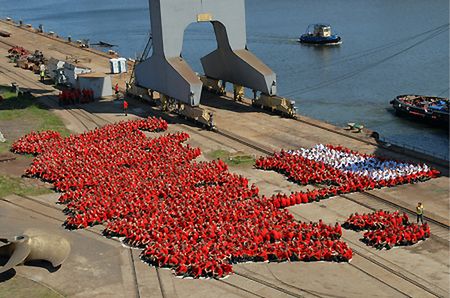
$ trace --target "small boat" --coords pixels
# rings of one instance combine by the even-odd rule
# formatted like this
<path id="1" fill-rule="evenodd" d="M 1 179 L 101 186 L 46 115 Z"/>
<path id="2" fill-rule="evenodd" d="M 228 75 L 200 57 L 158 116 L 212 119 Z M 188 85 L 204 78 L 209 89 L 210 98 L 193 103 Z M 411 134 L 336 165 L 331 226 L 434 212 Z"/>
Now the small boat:
<path id="1" fill-rule="evenodd" d="M 110 47 L 115 47 L 118 45 L 111 44 L 106 42 L 100 41 L 97 43 L 92 44 L 90 45 L 95 45 L 101 47 L 107 47 L 112 48 Z"/>
<path id="2" fill-rule="evenodd" d="M 417 95 L 399 95 L 390 102 L 398 115 L 403 115 L 414 119 L 423 121 L 435 125 L 448 127 L 449 123 L 449 98 Z"/>
<path id="3" fill-rule="evenodd" d="M 305 34 L 301 35 L 298 41 L 303 44 L 326 45 L 338 45 L 342 43 L 341 37 L 332 33 L 330 24 L 310 24 L 307 29 Z"/>

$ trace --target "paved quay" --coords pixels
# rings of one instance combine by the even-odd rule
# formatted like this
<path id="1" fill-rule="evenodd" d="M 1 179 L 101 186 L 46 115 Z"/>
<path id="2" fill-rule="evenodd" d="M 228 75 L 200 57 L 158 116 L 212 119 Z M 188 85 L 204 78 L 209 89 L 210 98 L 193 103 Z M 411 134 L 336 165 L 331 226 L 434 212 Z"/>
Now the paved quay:
<path id="1" fill-rule="evenodd" d="M 197 280 L 176 278 L 168 269 L 156 269 L 139 261 L 139 250 L 125 248 L 119 241 L 101 236 L 101 226 L 84 230 L 68 231 L 60 227 L 65 218 L 61 206 L 54 204 L 59 194 L 53 194 L 30 198 L 13 196 L 0 200 L 0 233 L 20 232 L 31 226 L 39 226 L 43 229 L 64 235 L 72 243 L 72 252 L 68 259 L 57 272 L 51 272 L 39 267 L 25 266 L 16 268 L 17 274 L 48 286 L 65 296 L 74 297 L 92 296 L 97 297 L 320 297 L 449 297 L 449 263 L 448 236 L 441 239 L 432 238 L 410 247 L 401 247 L 388 251 L 378 251 L 359 242 L 362 234 L 344 230 L 343 238 L 357 253 L 350 263 L 306 262 L 280 263 L 247 263 L 233 266 L 236 273 L 223 280 Z M 227 99 L 207 96 L 201 103 L 215 112 L 215 120 L 219 129 L 233 134 L 269 150 L 292 149 L 323 143 L 340 144 L 360 152 L 380 154 L 394 158 L 405 159 L 409 158 L 377 146 L 370 142 L 365 142 L 313 126 L 306 123 L 267 114 Z M 55 95 L 59 92 L 51 86 L 40 84 L 35 74 L 15 67 L 7 62 L 6 55 L 8 44 L 2 43 L 3 37 L 0 41 L 0 84 L 10 84 L 13 80 L 23 87 L 30 89 L 36 98 L 47 105 L 64 120 L 67 127 L 76 134 L 103 124 L 155 114 L 160 115 L 156 108 L 130 99 L 130 114 L 126 117 L 122 115 L 120 103 L 108 98 L 88 105 L 75 106 L 64 109 L 57 106 Z M 376 190 L 376 194 L 410 209 L 419 201 L 423 202 L 428 216 L 448 224 L 449 206 L 449 174 L 423 183 Z M 23 29 L 11 26 L 4 28 L 14 34 L 5 41 L 33 50 L 40 49 L 48 56 L 63 57 L 70 54 L 91 61 L 85 63 L 97 72 L 109 72 L 108 58 Z M 191 135 L 190 144 L 201 148 L 203 154 L 200 159 L 209 160 L 208 153 L 218 149 L 258 156 L 264 153 L 242 143 L 211 131 L 206 131 L 175 116 L 168 132 L 184 130 Z M 323 219 L 327 223 L 343 222 L 353 212 L 371 212 L 368 208 L 340 196 L 315 203 L 295 206 L 288 208 L 297 219 L 304 221 Z M 288 193 L 302 188 L 286 180 L 283 176 L 276 173 L 256 170 L 249 166 L 230 168 L 230 170 L 248 177 L 251 183 L 256 183 L 262 193 L 268 195 L 278 192 Z M 114 76 L 114 80 L 123 83 L 123 77 Z M 362 194 L 356 193 L 348 195 L 356 199 Z"/>

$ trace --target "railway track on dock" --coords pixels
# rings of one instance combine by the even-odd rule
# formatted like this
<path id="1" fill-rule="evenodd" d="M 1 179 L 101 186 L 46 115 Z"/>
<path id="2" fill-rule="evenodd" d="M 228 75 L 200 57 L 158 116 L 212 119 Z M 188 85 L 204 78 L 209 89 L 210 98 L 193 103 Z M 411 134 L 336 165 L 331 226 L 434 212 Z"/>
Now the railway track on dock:
<path id="1" fill-rule="evenodd" d="M 86 129 L 93 125 L 97 127 L 113 122 L 96 114 L 85 111 L 80 109 L 76 110 L 64 108 L 82 123 Z M 355 253 L 363 258 L 410 283 L 420 288 L 434 296 L 440 297 L 441 295 L 428 287 L 421 284 L 412 279 L 401 274 L 395 270 L 356 250 Z M 238 271 L 235 275 L 248 279 L 277 291 L 293 297 L 303 297 L 302 295 L 292 291 L 289 288 L 295 288 L 295 286 L 287 284 L 282 281 L 279 282 L 288 288 L 281 287 L 273 283 Z M 241 137 L 225 130 L 220 130 L 215 133 L 246 146 L 264 154 L 271 155 L 273 151 L 258 144 L 250 140 Z M 370 200 L 390 206 L 414 214 L 414 211 L 376 195 L 369 193 L 361 193 Z M 441 229 L 445 229 L 448 234 L 449 226 L 437 220 L 427 217 L 427 220 Z M 41 89 L 42 85 L 23 75 L 18 75 L 15 71 L 15 75 Z M 367 208 L 374 209 L 373 202 L 370 205 L 351 198 L 340 195 L 345 199 L 350 200 Z M 392 288 L 393 286 L 379 279 L 365 269 L 357 268 L 361 271 L 382 283 Z M 158 281 L 160 286 L 161 294 L 164 298 L 167 296 L 164 290 L 164 286 L 160 277 L 159 268 L 157 268 Z M 139 297 L 139 286 L 137 283 L 136 270 L 133 266 L 134 274 L 134 278 L 136 286 L 136 296 Z M 307 290 L 297 289 L 299 291 L 303 291 L 304 294 L 318 297 L 322 297 L 313 292 L 308 293 Z M 254 295 L 258 296 L 260 295 L 241 287 L 240 290 L 247 292 Z M 232 284 L 226 281 L 221 281 L 234 288 L 240 288 L 240 287 Z M 409 298 L 409 295 L 400 291 L 398 292 Z M 62 211 L 54 206 L 46 205 L 46 206 Z M 47 214 L 40 214 L 50 218 L 53 218 Z M 90 231 L 101 236 L 103 235 L 94 231 Z M 54 94 L 51 94 L 47 97 L 51 99 Z M 0 64 L 0 72 L 5 73 L 1 70 L 2 66 Z M 38 212 L 38 211 L 30 209 L 31 212 Z M 52 99 L 56 103 L 57 99 Z M 350 263 L 352 267 L 356 265 Z M 134 261 L 131 257 L 133 263 Z"/>
<path id="2" fill-rule="evenodd" d="M 293 297 L 304 297 L 304 296 L 285 288 L 279 286 L 269 281 L 263 279 L 250 276 L 244 273 L 235 272 L 236 275 L 264 286 L 283 294 Z M 0 201 L 7 203 L 24 210 L 31 212 L 60 223 L 62 219 L 37 210 L 33 208 L 30 208 L 18 203 L 6 199 L 0 198 Z M 134 264 L 135 260 L 132 251 L 132 247 L 128 248 L 129 253 L 129 257 L 131 264 L 131 272 L 137 298 L 141 297 L 137 276 L 137 272 Z M 161 271 L 162 269 L 155 266 L 156 274 L 162 298 L 173 297 L 167 293 L 166 285 L 164 284 Z M 31 197 L 23 195 L 16 195 L 24 200 L 55 210 L 62 213 L 62 209 L 55 206 Z M 222 279 L 217 279 L 219 282 L 239 290 L 253 295 L 254 296 L 264 297 L 255 292 Z M 84 231 L 103 237 L 105 236 L 99 231 L 89 228 L 83 230 Z M 118 238 L 112 237 L 107 238 L 118 243 L 122 243 Z M 309 294 L 309 290 L 299 289 L 303 292 Z M 311 292 L 311 295 L 318 297 L 323 297 L 318 295 Z"/>
<path id="3" fill-rule="evenodd" d="M 92 125 L 99 127 L 104 125 L 113 123 L 113 122 L 98 115 L 84 110 L 75 110 L 68 108 L 63 108 L 79 121 L 86 130 L 89 130 Z M 281 293 L 286 294 L 292 297 L 305 297 L 296 293 L 261 279 L 252 278 L 253 282 L 263 285 Z M 132 265 L 131 272 L 134 284 L 136 297 L 141 297 L 137 276 L 137 272 L 134 263 L 135 261 L 132 253 L 132 249 L 128 247 L 129 253 L 129 258 Z M 0 198 L 0 201 L 6 202 L 15 206 L 51 219 L 56 221 L 61 222 L 61 219 L 52 216 L 7 200 Z M 169 297 L 161 274 L 161 268 L 155 267 L 160 293 L 163 298 Z M 230 287 L 257 297 L 264 297 L 255 292 L 227 281 L 218 279 L 218 281 Z M 63 210 L 55 206 L 27 196 L 19 195 L 21 198 L 61 212 Z M 22 75 L 17 75 L 17 76 L 35 86 L 42 88 L 42 86 L 28 78 Z M 103 237 L 103 234 L 91 229 L 85 229 L 86 231 L 97 235 Z M 56 99 L 52 99 L 51 96 L 47 96 L 52 102 L 57 103 Z M 109 238 L 112 240 L 120 243 L 121 241 L 116 238 Z M 241 276 L 245 279 L 245 273 Z M 314 295 L 317 297 L 322 297 L 320 296 Z M 91 123 L 86 123 L 87 121 Z"/>
<path id="4" fill-rule="evenodd" d="M 341 194 L 340 197 L 353 202 L 371 210 L 376 211 L 381 209 L 386 210 L 388 209 L 401 211 L 406 213 L 410 218 L 414 218 L 416 215 L 415 211 L 412 210 L 388 200 L 382 197 L 369 192 L 363 192 L 359 194 L 365 195 L 365 199 L 361 200 L 360 198 L 357 199 L 345 194 Z M 444 244 L 449 245 L 450 240 L 449 237 L 449 226 L 446 224 L 430 217 L 424 215 L 424 219 L 430 226 L 431 232 L 431 238 L 441 242 Z"/>
<path id="5" fill-rule="evenodd" d="M 61 218 L 59 218 L 37 210 L 35 208 L 31 208 L 4 198 L 0 198 L 0 202 L 1 201 L 32 213 L 37 214 L 51 220 L 61 223 Z M 132 252 L 131 248 L 128 248 L 129 252 L 130 263 L 132 278 L 134 282 L 133 286 L 135 291 L 135 297 L 140 298 L 141 297 L 139 287 L 137 280 L 137 275 L 133 255 L 132 257 Z M 20 198 L 47 208 L 53 209 L 63 213 L 62 209 L 50 204 L 41 201 L 24 195 L 20 195 L 16 194 Z M 86 232 L 94 234 L 98 236 L 105 237 L 101 232 L 91 229 L 84 229 Z M 120 243 L 122 242 L 119 239 L 115 238 L 108 238 L 111 240 Z"/>
<path id="6" fill-rule="evenodd" d="M 363 138 L 346 133 L 323 125 L 302 119 L 300 117 L 296 117 L 293 121 L 297 121 L 313 127 L 325 130 L 332 133 L 364 143 L 369 145 L 378 146 L 384 150 L 396 153 L 400 153 L 409 157 L 417 159 L 419 157 L 415 154 L 404 150 L 394 150 L 395 146 L 390 145 L 388 146 L 384 146 L 376 141 L 368 138 Z M 107 54 L 97 51 L 89 49 L 83 48 L 85 49 L 78 48 L 76 45 L 65 42 L 64 40 L 43 34 L 42 36 L 61 43 L 67 45 L 83 50 L 96 55 L 103 58 L 110 58 Z M 426 160 L 429 164 L 441 169 L 446 169 L 448 172 L 448 165 L 447 161 L 442 161 L 438 162 L 433 160 L 430 158 L 426 158 Z M 15 45 L 1 39 L 0 42 L 12 48 Z M 252 105 L 247 102 L 241 102 L 240 104 L 253 108 Z M 19 28 L 26 31 L 30 31 L 25 28 Z M 230 100 L 227 97 L 226 100 Z M 7 22 L 0 20 L 5 23 Z"/>
<path id="7" fill-rule="evenodd" d="M 114 123 L 113 122 L 94 113 L 89 112 L 83 109 L 82 106 L 76 104 L 68 107 L 63 107 L 63 109 L 67 111 L 80 121 L 80 122 L 88 131 L 89 127 L 79 118 L 84 118 L 93 123 L 96 127 L 100 127 L 106 124 Z M 218 134 L 255 150 L 267 155 L 273 154 L 273 150 L 266 148 L 261 145 L 225 130 L 220 129 L 215 131 Z M 410 214 L 415 214 L 415 211 L 412 210 L 374 194 L 367 192 L 362 192 L 361 194 L 379 202 L 390 206 Z M 444 229 L 449 230 L 450 226 L 440 221 L 427 216 L 423 217 L 431 223 Z M 14 75 L 23 80 L 27 81 L 41 90 L 43 85 L 23 75 L 14 72 Z M 342 197 L 373 210 L 374 207 L 368 207 L 368 205 L 351 198 L 345 195 L 339 195 Z M 52 100 L 57 105 L 57 100 L 51 97 L 57 95 L 55 90 L 46 89 L 48 92 L 53 94 L 46 95 L 48 99 Z M 0 72 L 14 80 L 16 79 L 9 74 L 9 70 L 6 68 L 0 65 Z M 80 110 L 75 110 L 69 107 L 75 107 Z M 2 71 L 1 69 L 8 71 L 6 72 Z M 172 116 L 164 117 L 165 118 L 169 118 Z M 167 116 L 163 112 L 162 115 Z M 98 120 L 94 120 L 95 116 Z M 6 44 L 3 40 L 1 42 Z"/>
<path id="8" fill-rule="evenodd" d="M 415 211 L 377 195 L 370 192 L 361 192 L 362 195 L 368 198 L 377 202 L 378 204 L 372 206 L 367 203 L 361 202 L 344 194 L 338 195 L 341 197 L 363 206 L 372 210 L 382 209 L 381 206 L 385 205 L 407 213 L 410 215 L 415 215 Z M 247 146 L 260 152 L 267 155 L 272 155 L 273 151 L 255 143 L 250 140 L 247 140 L 235 135 L 235 134 L 221 130 L 220 129 L 217 133 L 228 138 Z M 435 226 L 446 230 L 447 234 L 450 229 L 449 225 L 438 220 L 428 216 L 424 216 L 424 219 Z"/>
<path id="9" fill-rule="evenodd" d="M 436 297 L 445 297 L 446 289 L 443 289 L 427 281 L 427 285 L 417 281 L 419 280 L 423 280 L 423 278 L 401 267 L 389 260 L 381 256 L 377 256 L 376 260 L 370 250 L 371 248 L 364 247 L 359 243 L 354 242 L 347 237 L 343 236 L 340 238 L 350 244 L 354 255 L 356 255 L 380 268 L 413 285 Z M 398 289 L 393 285 L 374 275 L 366 269 L 351 262 L 349 262 L 350 266 L 351 266 L 383 284 L 391 288 L 401 294 L 407 297 L 414 297 Z M 290 211 L 305 222 L 311 221 L 311 219 L 290 210 Z"/>
<path id="10" fill-rule="evenodd" d="M 359 201 L 346 195 L 339 195 L 343 198 L 373 210 L 381 209 L 377 206 L 383 206 L 383 205 L 400 210 L 409 214 L 410 215 L 415 215 L 415 211 L 386 199 L 382 197 L 369 192 L 362 192 L 361 194 L 377 202 L 377 205 L 372 204 L 372 205 Z M 81 118 L 81 117 L 93 123 L 96 128 L 112 122 L 96 114 L 85 111 L 80 105 L 75 105 L 73 106 L 79 108 L 79 110 L 74 110 L 70 108 L 66 107 L 64 109 L 74 116 L 88 130 L 89 128 Z M 250 140 L 246 139 L 240 136 L 225 130 L 220 129 L 215 131 L 218 134 L 222 136 L 246 146 L 267 155 L 272 155 L 274 151 Z M 445 230 L 446 237 L 448 242 L 448 232 L 450 229 L 449 225 L 438 220 L 428 216 L 424 216 L 424 219 L 436 227 L 438 227 Z M 20 78 L 29 82 L 40 89 L 42 89 L 42 84 L 32 80 L 28 77 L 14 72 L 15 75 Z M 8 72 L 8 69 L 0 65 L 0 72 L 14 79 L 11 75 L 1 70 L 2 68 Z M 50 96 L 46 96 L 51 100 L 57 105 L 57 101 Z M 169 119 L 172 117 L 164 113 L 159 114 Z M 47 90 L 50 94 L 53 90 Z M 95 121 L 94 117 L 99 119 Z"/>
<path id="11" fill-rule="evenodd" d="M 362 137 L 356 134 L 346 132 L 342 130 L 336 129 L 333 125 L 326 123 L 322 123 L 318 121 L 314 121 L 308 120 L 308 118 L 301 115 L 297 115 L 296 119 L 291 119 L 292 121 L 296 121 L 307 125 L 312 127 L 321 129 L 334 134 L 342 136 L 349 139 L 355 140 L 362 143 L 367 145 L 376 146 L 385 151 L 406 156 L 410 158 L 417 159 L 425 160 L 428 164 L 432 165 L 437 168 L 444 170 L 448 173 L 448 161 L 437 158 L 430 156 L 425 153 L 421 152 L 416 152 L 407 150 L 394 144 L 387 144 L 384 142 L 379 142 L 374 138 L 366 137 Z M 252 104 L 248 102 L 248 98 L 244 101 L 235 103 L 242 105 L 255 111 L 261 111 L 261 109 L 256 108 L 252 106 Z M 228 96 L 222 96 L 221 98 L 227 101 L 231 101 L 232 95 Z M 264 110 L 267 113 L 271 115 L 279 115 L 275 113 Z M 421 156 L 420 158 L 419 153 Z"/>

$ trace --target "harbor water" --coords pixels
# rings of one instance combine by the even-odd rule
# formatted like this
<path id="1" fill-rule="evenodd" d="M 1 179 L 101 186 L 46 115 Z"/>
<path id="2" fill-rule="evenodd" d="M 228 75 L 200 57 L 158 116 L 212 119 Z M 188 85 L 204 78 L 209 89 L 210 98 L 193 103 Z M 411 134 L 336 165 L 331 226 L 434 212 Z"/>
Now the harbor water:
<path id="1" fill-rule="evenodd" d="M 378 132 L 387 140 L 393 143 L 406 145 L 448 160 L 449 154 L 449 142 L 448 131 L 397 117 L 388 102 L 399 94 L 417 94 L 449 97 L 449 2 L 445 0 L 420 1 L 416 0 L 333 1 L 327 0 L 281 0 L 277 1 L 261 0 L 246 0 L 247 32 L 248 48 L 277 73 L 278 94 L 295 100 L 298 113 L 341 126 L 349 122 L 362 123 L 365 127 Z M 147 0 L 72 1 L 62 0 L 57 2 L 48 0 L 37 1 L 27 0 L 20 1 L 0 0 L 0 18 L 8 17 L 38 26 L 42 23 L 45 31 L 53 31 L 64 37 L 71 36 L 73 40 L 88 39 L 92 43 L 103 41 L 116 45 L 115 50 L 125 57 L 138 58 L 145 47 L 150 31 Z M 195 23 L 186 28 L 182 55 L 197 72 L 202 72 L 199 58 L 214 50 L 216 44 L 212 26 L 208 23 Z M 334 31 L 342 36 L 343 42 L 341 46 L 329 47 L 306 46 L 296 41 L 310 23 L 330 23 Z"/>

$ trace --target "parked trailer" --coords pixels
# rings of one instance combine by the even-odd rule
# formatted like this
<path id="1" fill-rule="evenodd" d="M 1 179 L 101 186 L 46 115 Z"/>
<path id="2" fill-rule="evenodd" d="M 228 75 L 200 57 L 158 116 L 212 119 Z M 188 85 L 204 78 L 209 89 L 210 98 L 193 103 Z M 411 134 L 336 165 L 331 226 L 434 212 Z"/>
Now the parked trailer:
<path id="1" fill-rule="evenodd" d="M 252 104 L 254 107 L 258 107 L 262 109 L 267 109 L 272 112 L 276 112 L 280 113 L 284 116 L 294 118 L 296 118 L 296 113 L 295 102 L 285 98 L 277 96 L 271 96 L 266 94 L 262 94 L 254 100 L 252 100 Z"/>

